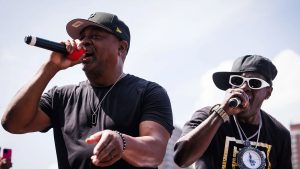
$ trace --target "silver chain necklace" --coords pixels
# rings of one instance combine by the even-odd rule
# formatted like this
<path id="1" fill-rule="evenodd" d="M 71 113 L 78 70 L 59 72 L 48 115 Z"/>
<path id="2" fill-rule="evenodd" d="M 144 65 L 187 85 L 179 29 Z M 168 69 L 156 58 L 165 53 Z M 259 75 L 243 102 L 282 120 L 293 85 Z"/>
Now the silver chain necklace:
<path id="1" fill-rule="evenodd" d="M 262 118 L 260 114 L 260 119 L 259 126 L 258 130 L 252 136 L 248 137 L 246 135 L 236 118 L 237 117 L 233 116 L 234 118 L 235 123 L 237 127 L 240 138 L 242 141 L 245 147 L 241 148 L 239 151 L 237 155 L 237 163 L 240 169 L 264 169 L 266 165 L 265 155 L 258 149 L 257 150 L 258 142 L 260 137 L 260 133 L 262 125 Z M 250 139 L 256 136 L 257 134 L 257 138 L 255 148 L 253 147 L 251 147 Z M 243 137 L 244 134 L 245 140 L 245 142 L 243 138 Z"/>
<path id="2" fill-rule="evenodd" d="M 250 147 L 250 139 L 254 138 L 257 134 L 258 136 L 257 135 L 256 147 L 254 148 L 257 148 L 257 145 L 259 140 L 261 127 L 262 127 L 262 119 L 260 115 L 259 129 L 258 127 L 258 129 L 252 136 L 248 137 L 246 135 L 235 116 L 233 116 L 234 118 L 235 123 L 237 127 L 240 138 L 244 143 L 244 145 L 248 147 L 249 145 Z M 242 135 L 243 134 L 245 138 L 245 142 Z"/>
<path id="3" fill-rule="evenodd" d="M 112 90 L 117 83 L 119 81 L 128 74 L 122 73 L 115 82 L 109 89 L 105 94 L 99 103 L 96 107 L 96 109 L 94 112 L 93 108 L 91 108 L 92 112 L 92 124 L 94 127 L 97 123 L 97 113 L 99 109 L 100 108 L 102 103 L 111 90 Z"/>

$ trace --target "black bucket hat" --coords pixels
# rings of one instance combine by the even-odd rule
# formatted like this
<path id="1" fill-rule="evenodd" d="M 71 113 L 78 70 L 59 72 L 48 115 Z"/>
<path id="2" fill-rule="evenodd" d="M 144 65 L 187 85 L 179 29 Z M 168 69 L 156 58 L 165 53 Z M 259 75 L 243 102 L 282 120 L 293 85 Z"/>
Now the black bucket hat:
<path id="1" fill-rule="evenodd" d="M 245 72 L 253 72 L 258 73 L 264 76 L 269 84 L 272 85 L 272 80 L 274 80 L 277 74 L 277 70 L 275 66 L 269 59 L 259 55 L 248 55 L 237 58 L 234 62 L 231 71 L 232 72 L 215 72 L 213 75 L 213 80 L 215 84 L 219 89 L 223 90 L 227 90 L 227 89 L 232 87 L 229 83 L 229 79 L 230 75 L 239 75 Z"/>
<path id="2" fill-rule="evenodd" d="M 87 19 L 83 19 L 79 18 L 78 19 L 74 19 L 67 23 L 66 28 L 67 32 L 71 38 L 75 39 L 79 39 L 80 38 L 80 34 L 84 28 L 88 27 L 89 26 L 94 26 L 99 27 L 111 33 L 117 37 L 128 42 L 128 47 L 130 43 L 130 32 L 128 26 L 115 15 L 113 14 L 102 12 L 96 12 L 96 13 L 89 15 L 91 16 Z"/>

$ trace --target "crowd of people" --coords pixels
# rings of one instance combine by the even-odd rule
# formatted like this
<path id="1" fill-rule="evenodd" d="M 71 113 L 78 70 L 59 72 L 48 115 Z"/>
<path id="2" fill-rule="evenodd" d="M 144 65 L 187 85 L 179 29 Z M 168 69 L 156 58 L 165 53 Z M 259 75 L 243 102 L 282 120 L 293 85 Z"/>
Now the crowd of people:
<path id="1" fill-rule="evenodd" d="M 65 55 L 58 52 L 53 52 L 28 83 L 23 86 L 12 99 L 8 105 L 2 117 L 2 127 L 10 133 L 20 134 L 32 132 L 46 132 L 53 129 L 58 164 L 59 169 L 85 169 L 104 168 L 111 169 L 158 168 L 164 157 L 168 142 L 174 128 L 171 103 L 166 89 L 157 83 L 124 72 L 123 68 L 130 46 L 130 31 L 127 25 L 114 14 L 100 12 L 96 12 L 87 19 L 80 18 L 69 21 L 66 26 L 68 35 L 72 38 L 64 42 L 69 53 L 83 49 L 85 53 L 77 60 L 70 60 Z M 194 163 L 197 169 L 240 168 L 254 168 L 291 169 L 291 146 L 290 133 L 282 124 L 269 114 L 261 109 L 263 102 L 271 96 L 273 89 L 272 82 L 277 74 L 277 68 L 268 58 L 258 55 L 246 55 L 236 59 L 230 72 L 215 72 L 212 77 L 216 87 L 225 91 L 224 99 L 212 106 L 205 107 L 196 111 L 191 119 L 184 125 L 182 135 L 177 142 L 174 148 L 175 153 L 174 160 L 180 167 L 187 167 Z M 75 84 L 63 86 L 55 86 L 45 93 L 44 91 L 50 80 L 59 72 L 81 63 L 87 80 Z M 11 162 L 1 158 L 1 168 L 11 168 Z"/>

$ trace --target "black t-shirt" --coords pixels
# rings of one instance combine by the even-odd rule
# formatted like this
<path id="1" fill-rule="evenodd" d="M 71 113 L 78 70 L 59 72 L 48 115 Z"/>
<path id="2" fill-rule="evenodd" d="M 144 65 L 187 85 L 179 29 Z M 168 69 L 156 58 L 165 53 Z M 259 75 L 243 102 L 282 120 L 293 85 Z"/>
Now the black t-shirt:
<path id="1" fill-rule="evenodd" d="M 262 120 L 262 125 L 260 133 L 259 141 L 257 142 L 257 135 L 250 140 L 252 147 L 255 147 L 257 144 L 257 148 L 261 151 L 266 158 L 266 169 L 292 169 L 291 160 L 291 137 L 289 131 L 279 122 L 271 116 L 265 112 L 261 110 Z M 196 161 L 195 165 L 197 169 L 235 169 L 239 168 L 237 162 L 237 155 L 240 150 L 244 147 L 243 142 L 240 138 L 236 125 L 232 116 L 231 116 L 229 122 L 226 122 L 221 125 L 206 151 L 203 156 Z M 209 115 L 210 107 L 206 107 L 202 109 L 195 112 L 191 120 L 187 122 L 184 126 L 182 136 L 186 134 L 203 122 Z M 239 123 L 243 130 L 248 137 L 255 133 L 258 129 L 258 125 L 252 125 L 240 122 Z"/>
<path id="2" fill-rule="evenodd" d="M 173 128 L 172 111 L 170 101 L 166 91 L 162 87 L 155 83 L 128 74 L 123 78 L 109 91 L 111 86 L 105 87 L 92 87 L 88 81 L 81 82 L 77 85 L 72 85 L 60 87 L 55 87 L 43 95 L 40 104 L 41 109 L 50 117 L 52 125 L 46 131 L 53 127 L 55 143 L 59 168 L 64 169 L 87 169 L 98 168 L 92 165 L 90 158 L 92 154 L 94 146 L 86 144 L 84 140 L 91 135 L 99 131 L 107 129 L 116 130 L 134 137 L 139 135 L 139 124 L 143 121 L 154 121 L 165 127 L 171 135 Z M 103 168 L 112 169 L 131 169 L 138 168 L 132 166 L 125 161 L 121 159 L 111 166 Z M 94 111 L 97 115 L 97 123 L 92 126 L 92 115 Z M 100 106 L 99 103 L 106 94 L 106 96 Z"/>

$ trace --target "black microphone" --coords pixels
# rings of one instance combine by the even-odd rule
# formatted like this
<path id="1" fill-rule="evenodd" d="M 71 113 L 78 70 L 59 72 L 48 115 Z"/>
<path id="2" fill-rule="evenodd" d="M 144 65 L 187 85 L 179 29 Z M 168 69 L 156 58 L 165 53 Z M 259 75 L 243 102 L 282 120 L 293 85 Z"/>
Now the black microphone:
<path id="1" fill-rule="evenodd" d="M 67 55 L 68 53 L 66 49 L 66 46 L 63 44 L 51 41 L 37 37 L 31 36 L 26 36 L 24 40 L 26 44 L 27 43 L 29 45 L 40 47 L 45 49 L 57 52 L 62 54 Z"/>
<path id="2" fill-rule="evenodd" d="M 239 104 L 240 106 L 242 102 L 241 102 L 240 98 L 236 97 L 232 97 L 234 98 L 229 99 L 228 104 L 229 106 L 235 108 L 239 106 Z"/>
<path id="3" fill-rule="evenodd" d="M 36 46 L 42 48 L 60 53 L 64 55 L 69 59 L 73 61 L 78 60 L 84 53 L 85 55 L 85 51 L 82 47 L 80 50 L 74 50 L 70 55 L 66 49 L 66 45 L 64 44 L 59 43 L 44 39 L 38 37 L 30 36 L 26 36 L 24 40 L 28 45 Z"/>

